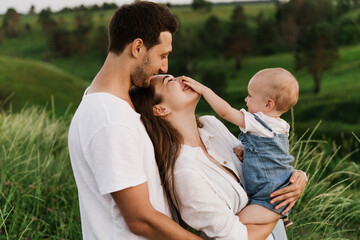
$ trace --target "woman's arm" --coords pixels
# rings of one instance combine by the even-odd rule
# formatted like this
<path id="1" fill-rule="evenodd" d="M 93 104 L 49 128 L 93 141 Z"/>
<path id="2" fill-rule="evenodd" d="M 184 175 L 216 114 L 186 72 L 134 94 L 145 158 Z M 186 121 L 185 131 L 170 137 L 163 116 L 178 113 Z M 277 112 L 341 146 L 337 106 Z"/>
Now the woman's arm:
<path id="1" fill-rule="evenodd" d="M 208 183 L 200 173 L 193 169 L 185 168 L 187 169 L 181 168 L 180 170 L 176 171 L 174 176 L 175 180 L 175 185 L 178 197 L 179 211 L 182 218 L 187 224 L 197 230 L 204 232 L 208 237 L 220 240 L 229 239 L 237 240 L 256 239 L 265 239 L 271 232 L 275 224 L 272 226 L 258 226 L 252 225 L 248 227 L 241 223 L 237 215 L 231 210 L 227 204 Z"/>
<path id="2" fill-rule="evenodd" d="M 299 198 L 305 187 L 308 180 L 306 173 L 300 170 L 295 170 L 289 180 L 291 184 L 288 186 L 278 190 L 274 192 L 269 196 L 273 198 L 270 203 L 272 204 L 277 202 L 279 201 L 283 201 L 275 207 L 277 209 L 287 205 L 289 206 L 281 213 L 283 214 L 287 213 L 294 205 Z"/>

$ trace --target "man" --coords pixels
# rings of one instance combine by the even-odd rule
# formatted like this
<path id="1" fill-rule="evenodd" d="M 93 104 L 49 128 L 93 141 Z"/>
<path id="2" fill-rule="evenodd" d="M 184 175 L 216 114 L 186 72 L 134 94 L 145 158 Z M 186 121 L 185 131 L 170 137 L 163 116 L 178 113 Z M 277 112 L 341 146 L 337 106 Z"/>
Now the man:
<path id="1" fill-rule="evenodd" d="M 82 227 L 83 239 L 201 239 L 186 231 L 170 219 L 170 211 L 161 183 L 154 155 L 153 146 L 140 120 L 140 116 L 135 111 L 128 92 L 131 86 L 147 87 L 153 74 L 166 73 L 168 68 L 168 56 L 172 49 L 172 35 L 177 31 L 177 21 L 168 9 L 164 6 L 149 2 L 139 2 L 128 5 L 124 5 L 116 11 L 109 25 L 109 44 L 108 55 L 103 66 L 87 90 L 72 120 L 69 132 L 69 150 L 74 174 L 78 189 Z"/>

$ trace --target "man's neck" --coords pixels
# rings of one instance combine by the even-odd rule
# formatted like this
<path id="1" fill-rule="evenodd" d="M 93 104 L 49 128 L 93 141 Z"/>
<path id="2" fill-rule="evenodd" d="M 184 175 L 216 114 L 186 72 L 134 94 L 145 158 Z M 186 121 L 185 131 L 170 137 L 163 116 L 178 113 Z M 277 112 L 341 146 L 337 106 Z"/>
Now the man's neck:
<path id="1" fill-rule="evenodd" d="M 130 73 L 131 70 L 129 57 L 126 54 L 126 52 L 121 53 L 123 54 L 117 55 L 113 53 L 109 53 L 102 67 L 92 82 L 88 91 L 88 94 L 98 92 L 104 92 L 109 93 L 126 101 L 132 104 L 128 93 L 131 86 Z"/>

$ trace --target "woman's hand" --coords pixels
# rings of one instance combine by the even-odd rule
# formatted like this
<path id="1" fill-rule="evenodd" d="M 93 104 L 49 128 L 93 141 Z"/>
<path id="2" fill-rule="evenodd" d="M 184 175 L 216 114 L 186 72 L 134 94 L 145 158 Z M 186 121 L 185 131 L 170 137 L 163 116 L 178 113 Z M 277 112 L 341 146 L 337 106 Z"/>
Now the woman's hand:
<path id="1" fill-rule="evenodd" d="M 282 215 L 286 213 L 293 207 L 295 203 L 299 198 L 305 187 L 308 180 L 306 173 L 300 170 L 295 170 L 289 180 L 291 184 L 288 186 L 280 189 L 274 192 L 269 196 L 273 198 L 270 203 L 272 204 L 277 202 L 279 201 L 283 201 L 274 208 L 278 209 L 284 206 L 288 205 L 286 209 L 283 210 Z"/>

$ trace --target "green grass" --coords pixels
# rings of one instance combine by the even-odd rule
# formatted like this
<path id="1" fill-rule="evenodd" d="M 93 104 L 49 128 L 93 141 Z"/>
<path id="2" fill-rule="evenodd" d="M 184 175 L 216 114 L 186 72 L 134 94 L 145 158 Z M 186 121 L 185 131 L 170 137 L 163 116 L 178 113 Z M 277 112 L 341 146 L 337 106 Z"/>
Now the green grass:
<path id="1" fill-rule="evenodd" d="M 43 108 L 37 107 L 28 107 L 17 113 L 0 113 L 0 239 L 8 240 L 19 239 L 81 239 L 80 217 L 77 196 L 77 189 L 72 173 L 67 146 L 67 135 L 69 123 L 68 117 L 56 117 L 51 113 Z M 308 133 L 300 139 L 292 138 L 291 145 L 291 152 L 296 157 L 295 168 L 304 170 L 309 175 L 309 181 L 303 194 L 295 206 L 290 215 L 295 224 L 287 232 L 290 239 L 358 239 L 360 230 L 360 200 L 359 196 L 360 178 L 360 166 L 350 160 L 350 155 L 340 158 L 337 153 L 338 147 L 330 145 L 324 141 L 313 140 L 312 134 Z"/>
<path id="2" fill-rule="evenodd" d="M 0 176 L 1 180 L 0 191 L 0 239 L 81 239 L 81 230 L 76 187 L 72 173 L 67 148 L 67 136 L 69 121 L 64 118 L 57 118 L 53 115 L 48 113 L 44 108 L 34 107 L 28 107 L 17 113 L 10 114 L 0 113 Z"/>
<path id="3" fill-rule="evenodd" d="M 82 94 L 86 86 L 83 81 L 75 77 L 52 65 L 42 62 L 37 61 L 6 57 L 0 57 L 0 83 L 1 85 L 0 94 L 2 101 L 1 106 L 3 107 L 10 104 L 14 110 L 19 110 L 23 107 L 25 103 L 32 105 L 41 105 L 48 104 L 51 108 L 51 99 L 53 98 L 57 107 L 55 112 L 63 114 L 68 109 L 69 105 L 74 104 L 70 109 L 71 113 L 80 101 Z M 6 98 L 10 98 L 8 102 L 5 101 Z"/>

